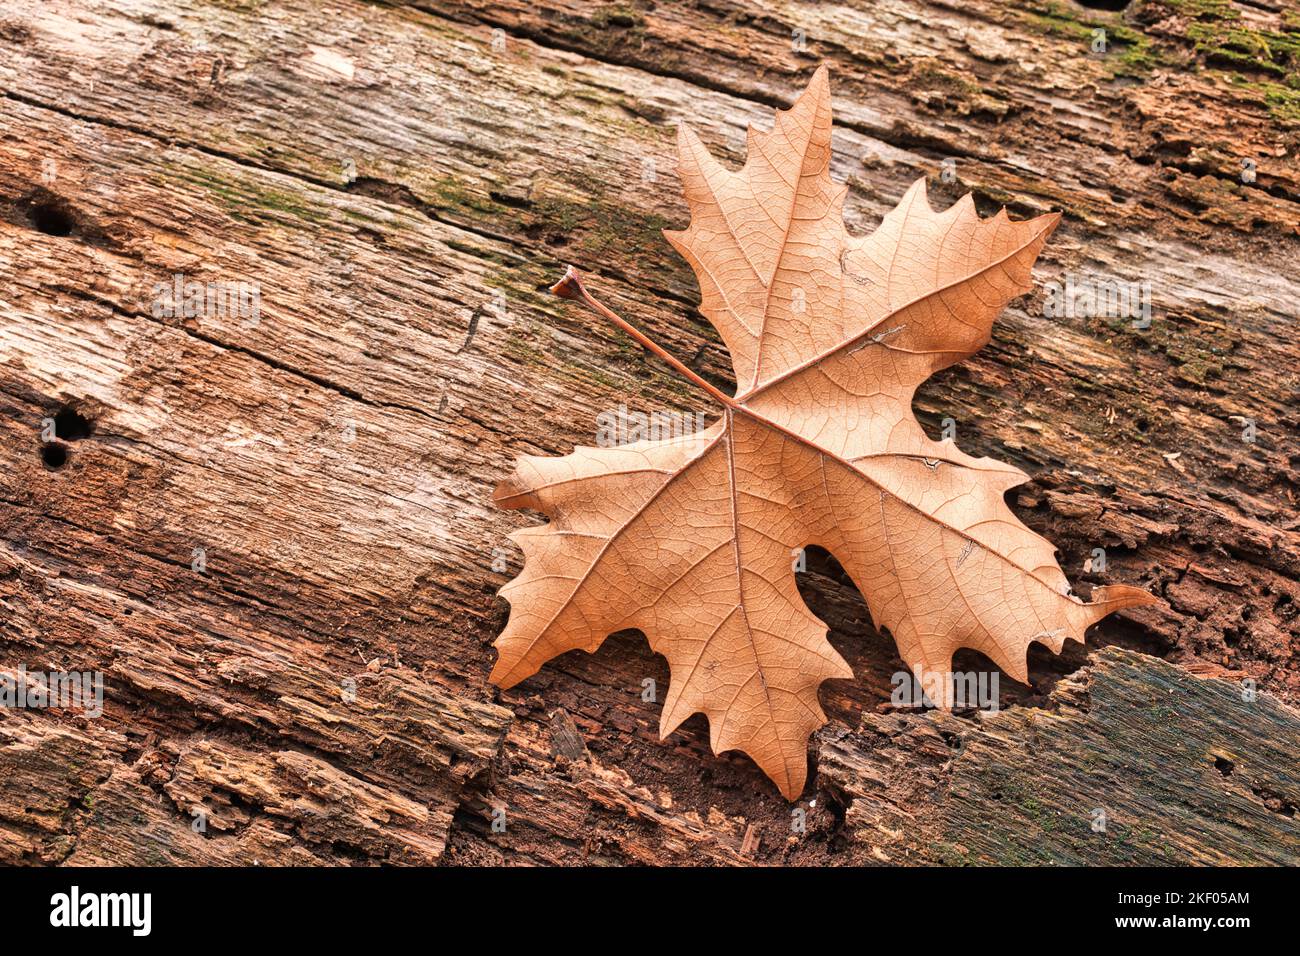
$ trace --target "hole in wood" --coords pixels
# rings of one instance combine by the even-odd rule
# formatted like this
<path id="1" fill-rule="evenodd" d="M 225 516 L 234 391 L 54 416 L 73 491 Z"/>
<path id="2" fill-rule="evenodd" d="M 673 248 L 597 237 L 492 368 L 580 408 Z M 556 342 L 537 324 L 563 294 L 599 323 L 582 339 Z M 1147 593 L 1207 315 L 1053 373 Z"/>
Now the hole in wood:
<path id="1" fill-rule="evenodd" d="M 56 437 L 64 441 L 74 441 L 86 438 L 90 435 L 92 428 L 92 422 L 86 418 L 74 409 L 65 407 L 56 413 L 54 419 Z"/>
<path id="2" fill-rule="evenodd" d="M 68 452 L 65 446 L 57 443 L 47 443 L 42 446 L 41 457 L 44 464 L 49 469 L 56 470 L 64 466 L 68 457 Z"/>
<path id="3" fill-rule="evenodd" d="M 29 210 L 29 218 L 34 228 L 43 233 L 55 236 L 67 236 L 71 234 L 74 224 L 71 217 L 66 210 L 52 202 L 46 201 L 33 204 Z"/>
<path id="4" fill-rule="evenodd" d="M 1080 6 L 1090 9 L 1109 11 L 1120 11 L 1124 10 L 1128 7 L 1131 0 L 1077 0 Z"/>

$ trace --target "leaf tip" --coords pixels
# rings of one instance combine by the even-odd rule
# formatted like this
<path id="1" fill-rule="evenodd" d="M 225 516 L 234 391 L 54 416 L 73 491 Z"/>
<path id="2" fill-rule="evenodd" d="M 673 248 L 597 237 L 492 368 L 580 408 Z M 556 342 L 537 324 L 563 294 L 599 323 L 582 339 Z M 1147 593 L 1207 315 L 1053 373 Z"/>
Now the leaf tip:
<path id="1" fill-rule="evenodd" d="M 523 493 L 518 484 L 516 474 L 512 474 L 497 483 L 492 492 L 492 503 L 495 507 L 505 510 L 517 508 L 517 505 L 509 503 L 514 499 L 519 498 Z"/>
<path id="2" fill-rule="evenodd" d="M 819 94 L 823 89 L 829 93 L 829 66 L 824 62 L 817 67 L 809 81 L 807 89 L 811 91 L 815 89 Z"/>
<path id="3" fill-rule="evenodd" d="M 1092 592 L 1090 604 L 1105 608 L 1105 614 L 1125 608 L 1147 606 L 1163 603 L 1160 597 L 1142 588 L 1121 584 L 1113 584 L 1097 588 Z"/>
<path id="4" fill-rule="evenodd" d="M 518 682 L 517 680 L 511 680 L 508 668 L 504 666 L 504 658 L 498 650 L 498 659 L 489 675 L 489 681 L 494 685 L 503 690 L 508 689 Z"/>
<path id="5" fill-rule="evenodd" d="M 533 652 L 532 644 L 520 641 L 517 633 L 512 633 L 508 624 L 507 630 L 500 635 L 493 645 L 497 652 L 497 659 L 489 675 L 489 682 L 503 690 L 508 690 L 537 673 L 541 666 Z"/>
<path id="6" fill-rule="evenodd" d="M 920 176 L 909 188 L 896 208 L 909 210 L 918 198 L 923 205 L 924 209 L 929 211 L 933 216 L 933 208 L 928 197 L 928 181 L 926 176 Z"/>
<path id="7" fill-rule="evenodd" d="M 1052 235 L 1060 223 L 1062 217 L 1062 213 L 1058 211 L 1046 214 L 1042 217 L 1045 221 L 1043 233 L 1044 240 Z"/>

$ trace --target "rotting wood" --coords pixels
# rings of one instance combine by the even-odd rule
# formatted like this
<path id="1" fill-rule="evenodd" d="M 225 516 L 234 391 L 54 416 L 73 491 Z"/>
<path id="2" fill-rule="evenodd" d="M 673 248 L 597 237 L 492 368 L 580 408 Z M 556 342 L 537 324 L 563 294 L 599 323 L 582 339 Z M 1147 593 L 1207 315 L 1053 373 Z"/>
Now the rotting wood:
<path id="1" fill-rule="evenodd" d="M 943 713 L 866 715 L 857 729 L 828 727 L 819 733 L 819 767 L 845 818 L 840 835 L 859 862 L 1026 865 L 1296 865 L 1300 860 L 1300 830 L 1295 819 L 1300 790 L 1294 746 L 1300 738 L 1300 715 L 1266 696 L 1252 694 L 1237 682 L 1194 677 L 1179 668 L 1121 648 L 1106 648 L 1089 667 L 1057 685 L 1045 709 L 1017 708 L 969 722 Z"/>

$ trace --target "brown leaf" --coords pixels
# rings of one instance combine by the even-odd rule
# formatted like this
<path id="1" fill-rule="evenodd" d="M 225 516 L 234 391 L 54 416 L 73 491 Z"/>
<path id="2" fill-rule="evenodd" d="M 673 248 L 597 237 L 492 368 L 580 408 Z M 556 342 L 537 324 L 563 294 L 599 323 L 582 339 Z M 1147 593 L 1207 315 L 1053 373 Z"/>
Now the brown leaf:
<path id="1" fill-rule="evenodd" d="M 524 570 L 500 592 L 513 606 L 491 680 L 507 688 L 533 674 L 549 659 L 575 648 L 594 651 L 612 631 L 639 628 L 670 664 L 671 680 L 659 728 L 664 737 L 696 711 L 708 716 L 714 753 L 737 748 L 751 755 L 790 800 L 798 797 L 806 781 L 808 735 L 826 721 L 816 696 L 822 680 L 853 675 L 797 593 L 791 557 L 810 543 L 830 550 L 861 589 L 876 624 L 893 634 L 901 656 L 917 675 L 947 674 L 957 648 L 975 648 L 1020 681 L 1027 680 L 1026 649 L 1036 640 L 1055 651 L 1112 610 L 1155 601 L 1141 589 L 1121 585 L 1099 588 L 1091 604 L 1072 597 L 1051 544 L 1018 522 L 1002 493 L 1028 479 L 1020 469 L 928 439 L 910 411 L 914 389 L 931 374 L 972 354 L 988 341 L 993 320 L 1011 298 L 1030 289 L 1032 264 L 1059 217 L 1055 214 L 1024 222 L 979 218 L 969 195 L 941 214 L 931 210 L 922 178 L 870 236 L 849 237 L 840 215 L 846 189 L 829 178 L 831 119 L 827 71 L 823 66 L 791 110 L 778 113 L 771 133 L 749 132 L 749 159 L 738 173 L 723 169 L 685 127 L 679 135 L 680 173 L 693 216 L 687 230 L 665 235 L 694 268 L 702 290 L 702 311 L 719 331 L 732 356 L 738 388 L 734 398 L 721 393 L 592 298 L 573 269 L 552 291 L 595 308 L 712 396 L 723 410 L 720 420 L 700 435 L 607 448 L 581 448 L 563 458 L 524 457 L 494 496 L 501 507 L 536 509 L 552 520 L 512 535 L 525 552 Z"/>

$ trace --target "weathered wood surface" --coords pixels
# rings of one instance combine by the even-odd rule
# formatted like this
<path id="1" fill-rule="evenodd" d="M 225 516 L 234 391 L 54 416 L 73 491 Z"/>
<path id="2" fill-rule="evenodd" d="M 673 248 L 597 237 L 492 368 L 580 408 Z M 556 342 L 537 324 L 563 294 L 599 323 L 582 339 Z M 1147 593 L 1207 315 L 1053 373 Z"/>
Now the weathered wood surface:
<path id="1" fill-rule="evenodd" d="M 1300 688 L 1296 301 L 1300 301 L 1300 119 L 1295 5 L 1141 0 L 1119 17 L 1063 3 L 694 4 L 250 2 L 14 0 L 0 15 L 0 665 L 104 671 L 108 687 L 102 718 L 36 710 L 0 715 L 0 855 L 13 862 L 791 863 L 1006 859 L 994 843 L 1026 821 L 980 796 L 1008 748 L 1034 754 L 1034 722 L 1077 707 L 1079 688 L 1175 687 L 1158 721 L 1069 718 L 1049 743 L 1058 767 L 1146 767 L 1109 788 L 1121 828 L 1204 785 L 1203 800 L 1167 859 L 1295 862 L 1294 715 Z M 928 428 L 952 417 L 963 450 L 1015 462 L 1036 477 L 1017 497 L 1024 521 L 1056 543 L 1073 582 L 1143 584 L 1168 603 L 1106 620 L 1083 649 L 1031 658 L 1032 687 L 1010 687 L 1006 712 L 990 720 L 882 714 L 898 659 L 832 561 L 815 555 L 801 587 L 858 677 L 823 687 L 830 725 L 813 748 L 805 834 L 791 833 L 791 809 L 744 757 L 712 757 L 700 717 L 662 743 L 641 682 L 668 676 L 638 635 L 616 635 L 596 655 L 570 654 L 505 695 L 485 683 L 506 609 L 494 593 L 518 568 L 505 534 L 529 519 L 489 508 L 490 489 L 519 452 L 559 454 L 592 440 L 598 411 L 615 408 L 706 410 L 699 397 L 617 335 L 541 291 L 569 261 L 592 273 L 596 291 L 714 381 L 727 382 L 727 357 L 695 309 L 695 280 L 657 232 L 686 221 L 672 162 L 675 125 L 689 120 L 715 152 L 739 163 L 747 123 L 767 124 L 822 59 L 831 64 L 837 121 L 833 174 L 850 182 L 849 224 L 865 231 L 923 174 L 937 206 L 973 189 L 982 208 L 1066 213 L 1037 270 L 1043 282 L 1070 273 L 1151 282 L 1154 316 L 1145 332 L 1120 319 L 1044 318 L 1041 292 L 1012 305 L 983 353 L 923 387 L 916 408 Z M 259 284 L 261 320 L 154 316 L 154 285 L 173 276 Z M 1113 655 L 1079 673 L 1098 648 L 1116 644 L 1164 658 L 1187 673 L 1257 681 L 1267 706 L 1225 715 L 1228 690 L 1205 690 L 1157 663 Z M 897 803 L 931 845 L 880 836 L 873 780 L 896 772 L 916 805 Z M 1036 859 L 1151 860 L 1154 850 L 1075 840 L 1073 829 Z M 941 778 L 934 734 L 970 740 Z M 1174 730 L 1187 744 L 1179 770 L 1154 759 Z M 1250 755 L 1225 779 L 1206 748 Z M 44 443 L 41 423 L 63 411 L 63 438 Z M 1096 25 L 1109 28 L 1111 52 L 1089 54 Z M 1105 573 L 1083 570 L 1093 547 L 1108 550 Z M 1256 162 L 1256 182 L 1240 182 L 1241 159 Z"/>
<path id="2" fill-rule="evenodd" d="M 967 721 L 947 714 L 865 714 L 856 730 L 830 724 L 819 733 L 819 768 L 826 786 L 846 812 L 837 833 L 851 859 L 891 863 L 1035 865 L 1296 865 L 1300 860 L 1300 830 L 1295 823 L 1300 777 L 1293 746 L 1300 733 L 1300 714 L 1267 698 L 1244 694 L 1238 683 L 1192 676 L 1186 670 L 1113 646 L 1098 653 L 1096 662 L 1058 684 L 1043 708 L 1015 708 Z"/>

